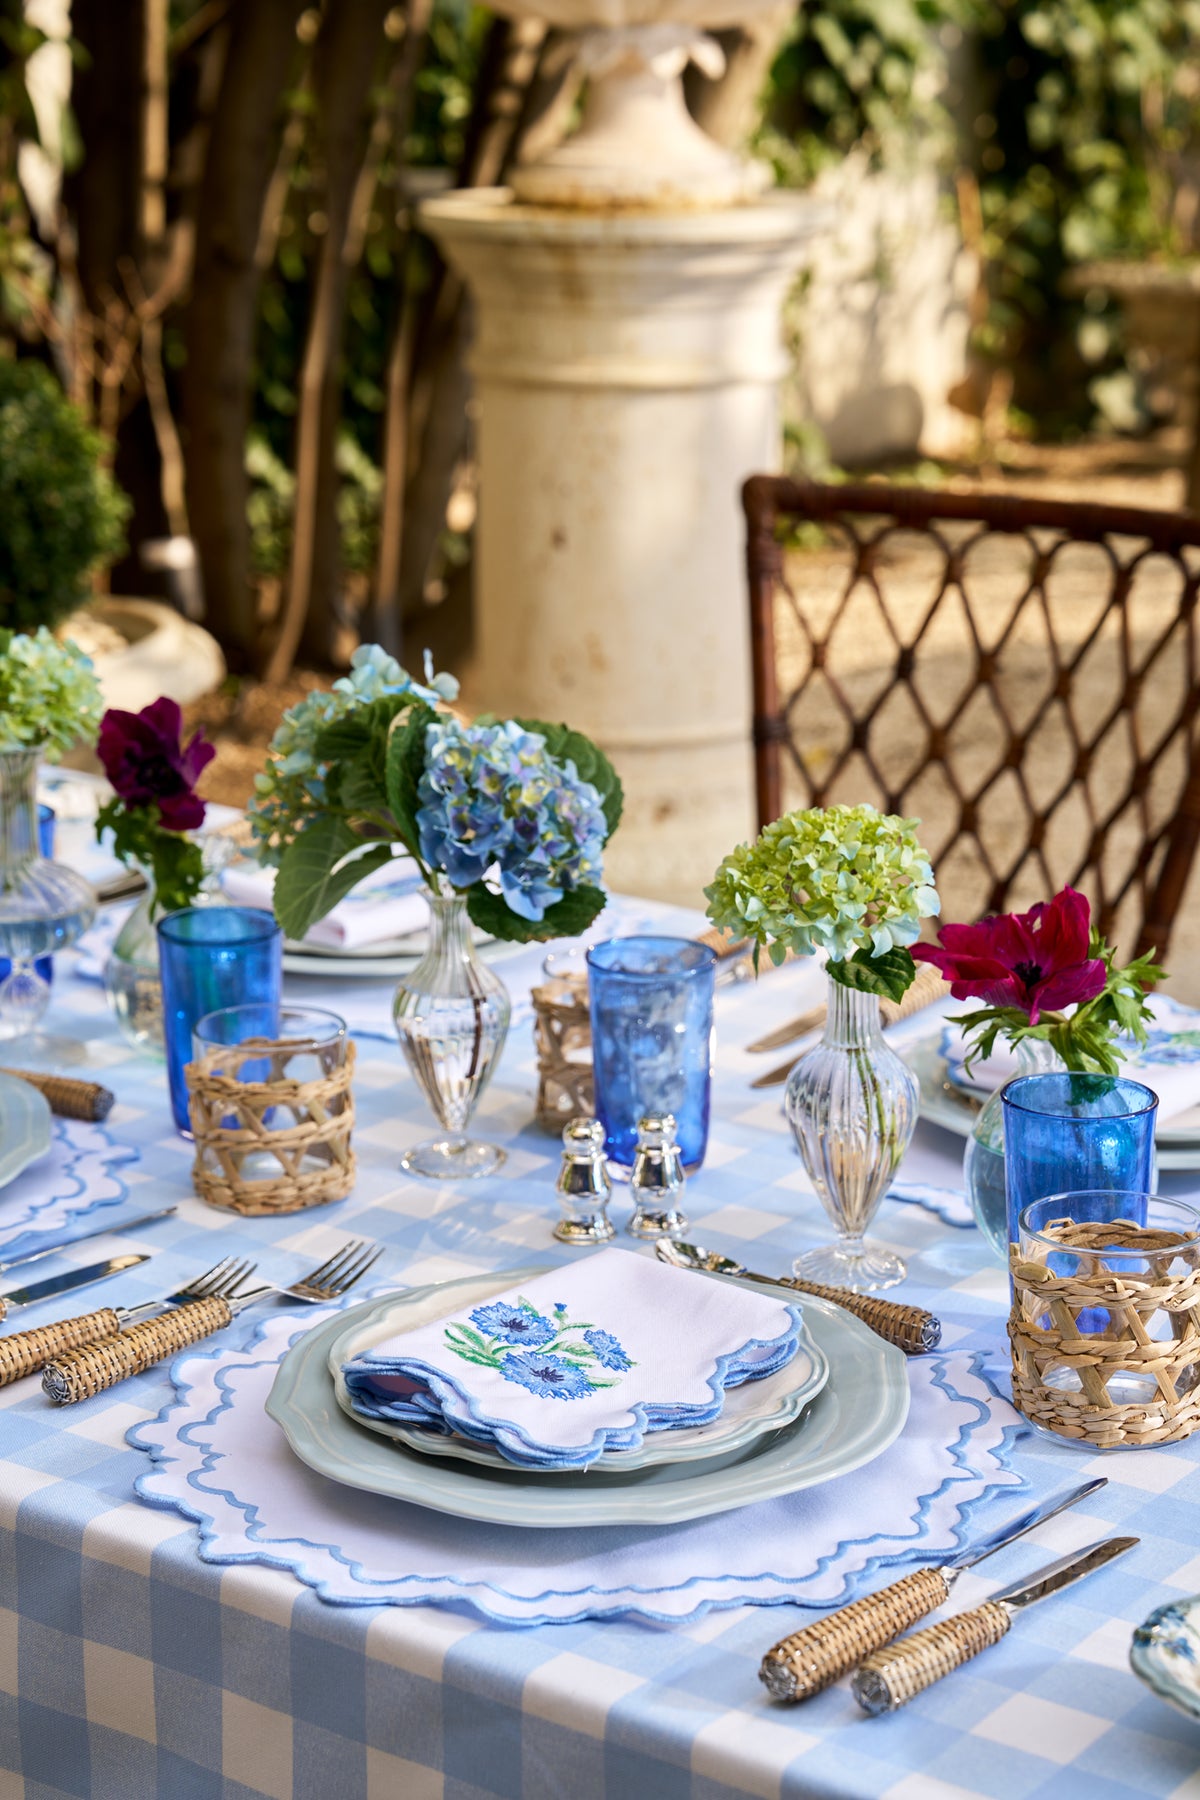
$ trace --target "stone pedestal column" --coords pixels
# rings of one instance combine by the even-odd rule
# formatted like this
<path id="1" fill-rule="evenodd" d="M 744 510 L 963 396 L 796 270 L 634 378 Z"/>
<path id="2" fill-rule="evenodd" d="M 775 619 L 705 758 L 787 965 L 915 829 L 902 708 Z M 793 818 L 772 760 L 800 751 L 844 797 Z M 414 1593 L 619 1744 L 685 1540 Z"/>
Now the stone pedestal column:
<path id="1" fill-rule="evenodd" d="M 425 204 L 422 221 L 474 292 L 477 323 L 472 365 L 479 405 L 480 511 L 476 542 L 477 662 L 470 687 L 481 706 L 500 713 L 566 720 L 594 737 L 611 756 L 626 783 L 626 815 L 606 855 L 606 882 L 615 888 L 694 903 L 721 856 L 752 830 L 749 653 L 740 487 L 745 476 L 778 466 L 777 388 L 785 367 L 778 320 L 784 293 L 823 214 L 813 203 L 789 195 L 714 212 L 591 214 L 516 204 L 505 190 L 458 191 Z"/>

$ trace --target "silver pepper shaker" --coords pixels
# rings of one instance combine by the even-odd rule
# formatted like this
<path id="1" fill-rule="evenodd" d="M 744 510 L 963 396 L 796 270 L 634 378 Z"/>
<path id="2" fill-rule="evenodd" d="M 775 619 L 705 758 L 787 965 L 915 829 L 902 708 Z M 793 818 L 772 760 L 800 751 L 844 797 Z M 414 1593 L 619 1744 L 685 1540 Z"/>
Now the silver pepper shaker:
<path id="1" fill-rule="evenodd" d="M 645 1115 L 638 1121 L 638 1140 L 631 1178 L 635 1209 L 627 1227 L 630 1234 L 640 1238 L 655 1239 L 665 1236 L 679 1236 L 688 1229 L 688 1220 L 678 1203 L 686 1182 L 681 1152 L 676 1141 L 676 1119 L 671 1113 Z"/>
<path id="2" fill-rule="evenodd" d="M 563 1150 L 556 1190 L 564 1216 L 554 1227 L 553 1235 L 557 1240 L 573 1245 L 605 1243 L 614 1237 L 616 1229 L 606 1214 L 612 1188 L 605 1152 L 605 1131 L 599 1120 L 580 1116 L 570 1121 L 562 1131 Z"/>

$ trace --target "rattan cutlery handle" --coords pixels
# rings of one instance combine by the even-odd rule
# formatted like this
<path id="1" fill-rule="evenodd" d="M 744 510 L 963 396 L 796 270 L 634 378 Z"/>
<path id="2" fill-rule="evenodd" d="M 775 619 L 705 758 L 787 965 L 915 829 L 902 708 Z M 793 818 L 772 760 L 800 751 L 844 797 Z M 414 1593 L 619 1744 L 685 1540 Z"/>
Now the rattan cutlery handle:
<path id="1" fill-rule="evenodd" d="M 852 1688 L 856 1700 L 871 1715 L 896 1709 L 991 1645 L 998 1643 L 1010 1628 L 1012 1615 L 1004 1604 L 991 1600 L 976 1609 L 955 1615 L 876 1652 L 863 1662 L 853 1677 Z"/>
<path id="2" fill-rule="evenodd" d="M 234 1316 L 226 1300 L 211 1298 L 180 1306 L 109 1338 L 69 1352 L 47 1363 L 43 1372 L 43 1389 L 52 1401 L 62 1404 L 84 1400 L 146 1369 L 180 1349 L 207 1336 L 227 1325 Z"/>
<path id="3" fill-rule="evenodd" d="M 120 1329 L 120 1319 L 114 1309 L 106 1309 L 0 1337 L 0 1386 L 7 1385 L 36 1371 L 60 1355 L 116 1335 Z"/>
<path id="4" fill-rule="evenodd" d="M 850 1604 L 782 1640 L 764 1655 L 758 1675 L 775 1699 L 795 1702 L 814 1696 L 855 1668 L 866 1656 L 884 1646 L 916 1622 L 945 1603 L 951 1589 L 940 1569 L 919 1569 L 878 1592 Z"/>
<path id="5" fill-rule="evenodd" d="M 941 1337 L 941 1322 L 925 1309 L 854 1292 L 845 1288 L 810 1282 L 794 1277 L 777 1278 L 777 1284 L 833 1302 L 858 1317 L 879 1335 L 911 1356 L 930 1351 L 937 1347 Z"/>
<path id="6" fill-rule="evenodd" d="M 116 1099 L 112 1091 L 97 1083 L 76 1078 L 53 1075 L 0 1066 L 0 1074 L 16 1077 L 41 1091 L 55 1115 L 90 1122 L 99 1122 L 106 1119 Z"/>

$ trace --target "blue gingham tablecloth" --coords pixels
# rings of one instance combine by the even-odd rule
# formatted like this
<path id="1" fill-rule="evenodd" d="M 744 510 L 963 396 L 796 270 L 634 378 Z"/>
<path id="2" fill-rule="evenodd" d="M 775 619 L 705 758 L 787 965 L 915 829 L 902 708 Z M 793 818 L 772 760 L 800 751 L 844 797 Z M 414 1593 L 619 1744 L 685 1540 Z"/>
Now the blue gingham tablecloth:
<path id="1" fill-rule="evenodd" d="M 147 1459 L 125 1442 L 128 1428 L 158 1414 L 173 1390 L 160 1369 L 71 1410 L 51 1410 L 34 1379 L 0 1391 L 0 1798 L 360 1800 L 725 1800 L 732 1796 L 853 1796 L 895 1800 L 1144 1795 L 1200 1800 L 1200 1731 L 1137 1683 L 1126 1662 L 1131 1629 L 1152 1607 L 1200 1588 L 1200 1444 L 1096 1456 L 1023 1435 L 1013 1457 L 1037 1494 L 1103 1472 L 1110 1486 L 1086 1505 L 1087 1535 L 1131 1529 L 1143 1542 L 1114 1568 L 1022 1616 L 1005 1641 L 891 1718 L 866 1719 L 842 1684 L 798 1709 L 773 1706 L 755 1675 L 763 1650 L 815 1614 L 793 1605 L 716 1611 L 683 1626 L 614 1619 L 512 1630 L 446 1609 L 330 1606 L 278 1568 L 201 1564 L 192 1526 L 137 1501 L 132 1485 Z M 58 1060 L 105 1081 L 119 1096 L 107 1130 L 140 1156 L 120 1169 L 133 1208 L 180 1201 L 179 1218 L 120 1241 L 159 1253 L 105 1290 L 105 1299 L 133 1304 L 236 1248 L 256 1253 L 270 1274 L 298 1275 L 354 1231 L 387 1243 L 391 1273 L 420 1283 L 551 1255 L 557 1145 L 530 1125 L 534 1054 L 527 1025 L 515 1032 L 476 1123 L 510 1148 L 503 1175 L 452 1193 L 402 1178 L 397 1158 L 429 1128 L 396 1046 L 367 1037 L 358 1045 L 359 1185 L 342 1204 L 278 1220 L 234 1220 L 190 1198 L 190 1147 L 172 1133 L 162 1068 L 126 1052 L 95 984 L 73 979 L 64 956 L 47 1024 Z M 742 1045 L 821 995 L 820 974 L 792 966 L 719 994 L 713 1130 L 706 1165 L 686 1194 L 696 1238 L 771 1272 L 829 1232 L 792 1147 L 777 1090 L 755 1093 L 748 1081 L 775 1058 L 748 1056 Z M 980 1350 L 1002 1386 L 1006 1282 L 974 1232 L 953 1221 L 961 1142 L 922 1125 L 903 1170 L 905 1203 L 884 1202 L 874 1233 L 908 1255 L 911 1276 L 903 1294 L 939 1312 L 946 1347 Z M 1080 1540 L 1081 1520 L 1065 1517 L 958 1582 L 954 1605 L 966 1604 Z M 980 1533 L 1015 1510 L 1011 1495 L 988 1503 L 974 1517 Z M 939 1188 L 942 1217 L 912 1199 L 925 1184 Z M 69 1250 L 67 1261 L 92 1261 L 113 1239 Z M 658 916 L 615 908 L 617 928 Z M 252 1315 L 229 1329 L 234 1345 L 254 1332 Z M 532 968 L 516 960 L 504 972 L 516 988 Z M 338 1008 L 343 990 L 328 983 L 324 1003 Z"/>

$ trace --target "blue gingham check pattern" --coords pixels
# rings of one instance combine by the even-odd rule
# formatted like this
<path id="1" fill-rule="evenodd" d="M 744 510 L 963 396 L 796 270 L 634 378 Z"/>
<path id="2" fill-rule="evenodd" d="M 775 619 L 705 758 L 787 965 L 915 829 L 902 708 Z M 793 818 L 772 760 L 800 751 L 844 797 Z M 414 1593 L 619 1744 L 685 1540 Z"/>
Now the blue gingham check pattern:
<path id="1" fill-rule="evenodd" d="M 272 1567 L 202 1565 L 192 1527 L 133 1498 L 145 1457 L 125 1443 L 126 1429 L 159 1413 L 173 1390 L 159 1369 L 68 1411 L 51 1411 L 32 1380 L 0 1392 L 0 1797 L 108 1800 L 484 1800 L 731 1800 L 731 1796 L 862 1796 L 874 1800 L 1072 1800 L 1137 1795 L 1200 1800 L 1200 1729 L 1148 1694 L 1126 1667 L 1131 1629 L 1153 1606 L 1200 1589 L 1200 1443 L 1099 1457 L 1023 1436 L 1016 1457 L 1036 1494 L 1103 1472 L 1107 1489 L 957 1584 L 956 1607 L 1064 1550 L 1114 1529 L 1140 1533 L 1141 1546 L 1113 1568 L 1023 1616 L 1005 1641 L 889 1719 L 865 1719 L 842 1684 L 798 1709 L 774 1707 L 755 1675 L 767 1645 L 815 1615 L 795 1606 L 719 1611 L 684 1626 L 605 1620 L 513 1631 L 447 1610 L 330 1606 Z M 123 1241 L 160 1253 L 107 1289 L 104 1298 L 129 1303 L 167 1289 L 229 1249 L 254 1250 L 268 1274 L 296 1276 L 353 1231 L 388 1244 L 390 1272 L 413 1283 L 515 1264 L 549 1251 L 557 1146 L 530 1127 L 533 1057 L 527 1029 L 516 1033 L 477 1122 L 510 1146 L 504 1175 L 456 1195 L 406 1181 L 395 1169 L 401 1151 L 428 1130 L 396 1048 L 379 1041 L 359 1046 L 360 1184 L 339 1206 L 277 1220 L 232 1220 L 190 1198 L 190 1148 L 171 1131 L 161 1070 L 124 1050 L 95 985 L 60 980 L 47 1027 L 88 1043 L 88 1071 L 118 1092 L 109 1132 L 141 1154 L 121 1169 L 131 1211 L 180 1200 L 180 1217 Z M 783 1124 L 779 1092 L 754 1093 L 747 1083 L 765 1064 L 739 1047 L 820 994 L 814 970 L 790 967 L 719 996 L 714 1122 L 707 1163 L 686 1194 L 695 1237 L 764 1270 L 784 1270 L 797 1249 L 828 1235 Z M 983 1350 L 1002 1385 L 1005 1282 L 976 1236 L 919 1205 L 884 1202 L 874 1232 L 909 1256 L 908 1296 L 939 1312 L 946 1348 Z M 956 1188 L 959 1143 L 922 1126 L 903 1172 L 906 1187 Z M 982 1533 L 1015 1507 L 1002 1497 L 977 1515 Z M 95 1259 L 94 1242 L 65 1253 L 74 1263 Z M 230 1328 L 231 1344 L 250 1337 L 252 1317 Z"/>

